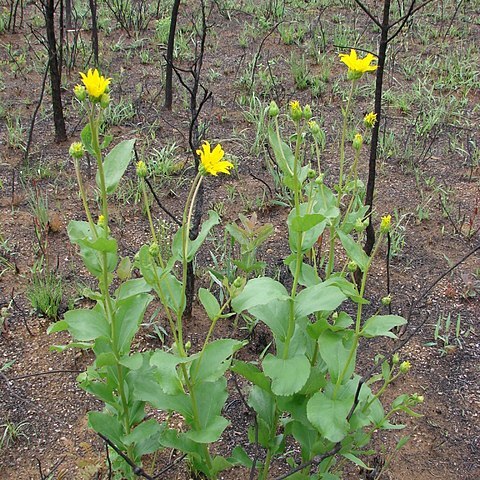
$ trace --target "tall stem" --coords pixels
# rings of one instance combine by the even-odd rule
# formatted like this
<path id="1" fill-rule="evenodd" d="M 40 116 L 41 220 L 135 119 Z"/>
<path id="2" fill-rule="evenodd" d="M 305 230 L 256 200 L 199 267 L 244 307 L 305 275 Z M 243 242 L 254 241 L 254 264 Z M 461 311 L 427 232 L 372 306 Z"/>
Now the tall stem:
<path id="1" fill-rule="evenodd" d="M 118 381 L 117 386 L 123 410 L 122 415 L 124 426 L 125 434 L 129 434 L 131 430 L 131 424 L 129 406 L 124 385 L 123 367 L 120 363 L 121 353 L 117 344 L 116 321 L 111 297 L 109 291 L 109 283 L 108 260 L 106 252 L 102 252 L 102 278 L 100 282 L 100 287 L 104 302 L 105 312 L 110 328 L 112 350 L 116 360 L 116 366 Z M 100 182 L 101 204 L 101 210 L 104 218 L 103 229 L 105 238 L 109 236 L 108 221 L 108 207 L 106 186 L 102 155 L 99 140 L 99 121 L 100 113 L 95 116 L 95 104 L 92 104 L 92 108 L 89 117 L 93 150 L 97 161 L 98 173 Z M 130 445 L 127 449 L 129 457 L 133 458 L 133 445 Z"/>

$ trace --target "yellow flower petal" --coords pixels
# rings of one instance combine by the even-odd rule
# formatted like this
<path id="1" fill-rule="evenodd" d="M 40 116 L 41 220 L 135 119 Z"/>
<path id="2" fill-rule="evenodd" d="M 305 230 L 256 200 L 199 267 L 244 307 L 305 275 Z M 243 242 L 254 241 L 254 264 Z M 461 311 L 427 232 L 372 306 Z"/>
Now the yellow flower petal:
<path id="1" fill-rule="evenodd" d="M 349 78 L 353 80 L 358 79 L 365 73 L 369 71 L 375 71 L 378 67 L 378 65 L 372 65 L 372 62 L 376 60 L 376 57 L 370 53 L 366 55 L 363 59 L 357 57 L 357 52 L 353 49 L 351 49 L 350 54 L 340 54 L 340 61 L 344 63 L 348 67 L 349 71 Z"/>
<path id="2" fill-rule="evenodd" d="M 233 169 L 233 164 L 228 161 L 222 160 L 224 156 L 224 152 L 220 144 L 217 144 L 212 152 L 209 142 L 204 142 L 201 149 L 199 149 L 195 152 L 200 156 L 201 165 L 201 169 L 205 172 L 211 175 L 217 176 L 218 173 L 230 174 L 230 169 Z"/>
<path id="3" fill-rule="evenodd" d="M 82 72 L 79 72 L 83 83 L 88 93 L 93 99 L 98 100 L 106 91 L 110 83 L 111 78 L 106 78 L 100 75 L 97 69 L 89 69 L 86 75 Z"/>

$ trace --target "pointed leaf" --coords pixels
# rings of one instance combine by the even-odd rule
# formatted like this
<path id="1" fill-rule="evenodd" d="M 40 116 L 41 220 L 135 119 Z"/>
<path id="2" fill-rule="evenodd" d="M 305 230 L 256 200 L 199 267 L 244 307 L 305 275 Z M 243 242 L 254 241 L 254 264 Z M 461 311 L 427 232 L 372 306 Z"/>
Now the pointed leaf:
<path id="1" fill-rule="evenodd" d="M 113 193 L 118 185 L 118 184 L 129 164 L 133 154 L 133 150 L 135 142 L 135 139 L 129 139 L 121 142 L 112 149 L 105 158 L 103 165 L 105 179 L 105 183 L 107 194 Z M 100 179 L 99 174 L 97 171 L 96 180 L 97 185 L 100 189 Z"/>

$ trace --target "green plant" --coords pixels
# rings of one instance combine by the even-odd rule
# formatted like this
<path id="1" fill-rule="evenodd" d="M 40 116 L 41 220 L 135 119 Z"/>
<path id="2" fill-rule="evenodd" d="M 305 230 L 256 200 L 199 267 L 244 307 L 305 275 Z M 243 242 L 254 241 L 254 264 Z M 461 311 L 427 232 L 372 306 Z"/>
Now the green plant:
<path id="1" fill-rule="evenodd" d="M 440 314 L 434 327 L 433 337 L 434 337 L 433 341 L 425 343 L 425 346 L 433 347 L 437 347 L 442 356 L 452 353 L 458 348 L 463 349 L 463 337 L 467 337 L 471 331 L 462 332 L 461 327 L 461 314 L 458 314 L 456 320 L 452 324 L 452 318 L 450 313 L 446 314 Z"/>
<path id="2" fill-rule="evenodd" d="M 33 309 L 37 312 L 51 319 L 57 319 L 59 309 L 63 296 L 63 279 L 57 274 L 42 270 L 34 270 L 26 291 L 26 295 L 30 302 Z"/>
<path id="3" fill-rule="evenodd" d="M 30 424 L 26 421 L 22 421 L 17 423 L 11 421 L 7 419 L 5 422 L 0 425 L 1 436 L 0 439 L 0 450 L 7 448 L 13 444 L 13 443 L 22 438 L 28 440 L 28 432 Z"/>
<path id="4" fill-rule="evenodd" d="M 15 254 L 7 239 L 6 240 L 0 231 L 0 279 L 7 271 L 12 271 L 17 272 L 17 267 L 15 262 L 13 258 Z"/>
<path id="5" fill-rule="evenodd" d="M 232 239 L 240 246 L 240 258 L 233 261 L 234 265 L 244 273 L 247 277 L 253 274 L 255 276 L 261 273 L 265 269 L 266 263 L 257 260 L 257 253 L 258 249 L 268 238 L 273 232 L 273 224 L 267 224 L 263 225 L 258 222 L 256 213 L 255 212 L 248 218 L 240 213 L 239 216 L 241 226 L 235 223 L 229 224 L 224 229 L 230 234 Z"/>
<path id="6" fill-rule="evenodd" d="M 103 128 L 107 128 L 110 126 L 124 125 L 133 119 L 136 115 L 135 107 L 131 101 L 122 98 L 116 103 L 112 103 L 105 109 L 104 116 L 104 121 Z"/>
<path id="7" fill-rule="evenodd" d="M 303 54 L 300 58 L 298 55 L 292 53 L 290 60 L 290 66 L 291 70 L 297 89 L 301 91 L 307 89 L 311 83 L 310 76 L 307 63 Z"/>
<path id="8" fill-rule="evenodd" d="M 7 115 L 6 119 L 7 137 L 7 145 L 11 148 L 20 150 L 25 151 L 26 146 L 25 133 L 24 128 L 19 117 L 12 118 L 11 116 Z"/>

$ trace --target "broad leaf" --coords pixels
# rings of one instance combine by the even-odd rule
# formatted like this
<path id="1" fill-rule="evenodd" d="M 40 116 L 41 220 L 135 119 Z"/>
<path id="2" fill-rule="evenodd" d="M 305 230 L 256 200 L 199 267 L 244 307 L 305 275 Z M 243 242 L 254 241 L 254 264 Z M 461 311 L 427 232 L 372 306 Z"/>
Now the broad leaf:
<path id="1" fill-rule="evenodd" d="M 190 370 L 191 379 L 192 383 L 206 382 L 213 382 L 222 376 L 230 365 L 231 356 L 244 345 L 243 342 L 231 339 L 220 339 L 207 344 L 203 352 L 199 354 L 198 358 L 193 361 Z"/>
<path id="2" fill-rule="evenodd" d="M 110 337 L 110 327 L 104 315 L 100 312 L 94 309 L 78 309 L 67 311 L 64 316 L 64 322 L 61 326 L 66 326 L 71 335 L 78 341 L 89 341 L 94 340 L 100 337 Z M 57 330 L 52 330 L 50 331 L 59 331 Z"/>
<path id="3" fill-rule="evenodd" d="M 103 165 L 107 194 L 112 194 L 115 190 L 118 184 L 129 164 L 133 154 L 133 150 L 135 142 L 135 138 L 128 140 L 124 140 L 113 148 L 105 158 Z M 100 178 L 97 170 L 96 181 L 97 185 L 100 189 Z"/>
<path id="4" fill-rule="evenodd" d="M 295 315 L 298 317 L 303 317 L 315 312 L 322 311 L 333 311 L 347 298 L 340 289 L 334 286 L 329 286 L 321 283 L 307 288 L 301 291 L 295 298 Z"/>
<path id="5" fill-rule="evenodd" d="M 376 315 L 369 318 L 365 323 L 362 328 L 361 335 L 368 338 L 379 336 L 386 336 L 392 338 L 397 338 L 397 336 L 389 330 L 407 323 L 406 319 L 400 316 L 396 315 Z"/>
<path id="6" fill-rule="evenodd" d="M 262 277 L 253 279 L 248 282 L 240 295 L 232 300 L 232 308 L 238 313 L 249 309 L 258 305 L 263 305 L 269 303 L 274 300 L 285 300 L 290 298 L 286 289 L 281 283 L 268 277 Z"/>
<path id="7" fill-rule="evenodd" d="M 352 259 L 358 266 L 363 273 L 367 267 L 369 259 L 368 255 L 364 251 L 362 247 L 357 243 L 356 243 L 350 235 L 346 234 L 340 230 L 337 230 L 337 234 L 340 240 L 350 259 Z"/>
<path id="8" fill-rule="evenodd" d="M 344 371 L 343 380 L 345 381 L 349 379 L 353 372 L 355 367 L 356 351 L 354 353 L 347 368 L 346 364 L 350 356 L 351 351 L 354 344 L 354 331 L 334 332 L 328 329 L 320 334 L 318 341 L 320 355 L 324 361 L 326 363 L 333 382 L 337 381 L 340 374 Z"/>
<path id="9" fill-rule="evenodd" d="M 209 290 L 204 288 L 199 288 L 198 296 L 210 320 L 212 321 L 220 315 L 221 308 L 217 300 L 213 294 Z"/>
<path id="10" fill-rule="evenodd" d="M 347 417 L 352 405 L 351 399 L 347 398 L 342 399 L 338 398 L 334 399 L 322 392 L 318 392 L 310 399 L 307 405 L 307 417 L 314 427 L 327 439 L 333 442 L 340 442 L 347 434 L 349 429 L 349 425 L 347 421 Z"/>
<path id="11" fill-rule="evenodd" d="M 305 355 L 300 355 L 286 359 L 277 358 L 269 353 L 265 358 L 262 364 L 265 375 L 272 379 L 272 383 L 271 387 L 273 392 L 277 395 L 284 396 L 292 395 L 302 389 L 309 377 L 311 365 L 308 359 Z"/>

